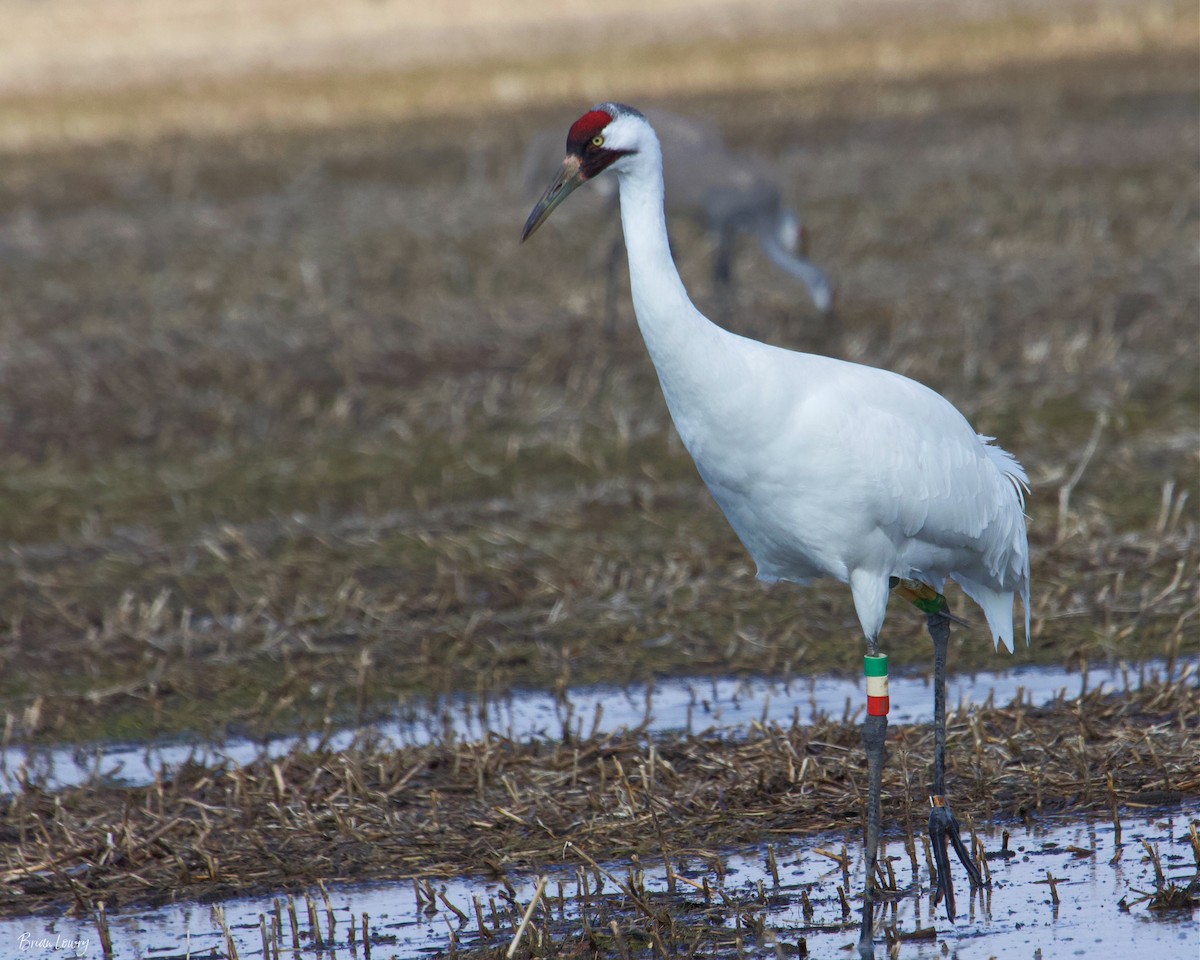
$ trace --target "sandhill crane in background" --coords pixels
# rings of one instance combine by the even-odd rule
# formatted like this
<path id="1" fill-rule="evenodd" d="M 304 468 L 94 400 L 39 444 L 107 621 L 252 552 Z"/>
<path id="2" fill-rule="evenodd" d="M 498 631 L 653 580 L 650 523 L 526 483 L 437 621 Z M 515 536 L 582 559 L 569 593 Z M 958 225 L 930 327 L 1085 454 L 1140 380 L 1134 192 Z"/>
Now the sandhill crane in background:
<path id="1" fill-rule="evenodd" d="M 931 389 L 894 373 L 839 360 L 785 350 L 730 333 L 709 321 L 691 303 L 674 264 L 667 239 L 661 146 L 645 116 L 625 105 L 605 102 L 571 125 L 562 169 L 529 216 L 521 238 L 525 240 L 576 187 L 610 168 L 616 175 L 635 313 L 675 426 L 710 491 L 757 564 L 760 579 L 804 582 L 827 574 L 848 583 L 866 643 L 867 713 L 862 729 L 869 773 L 865 887 L 859 953 L 873 958 L 873 910 L 887 713 L 886 661 L 878 642 L 892 588 L 923 610 L 935 647 L 935 760 L 929 831 L 937 859 L 936 900 L 944 899 L 951 922 L 956 914 L 947 846 L 951 843 L 969 875 L 973 891 L 982 882 L 947 803 L 944 779 L 945 731 L 945 663 L 952 619 L 941 591 L 945 580 L 952 577 L 982 609 L 996 644 L 1013 649 L 1015 594 L 1023 598 L 1026 640 L 1029 635 L 1029 555 L 1023 506 L 1027 475 L 1015 458 L 975 432 L 955 407 Z"/>
<path id="2" fill-rule="evenodd" d="M 797 213 L 784 205 L 777 171 L 759 155 L 731 151 L 715 125 L 662 110 L 652 110 L 645 113 L 663 143 L 667 214 L 691 217 L 716 237 L 712 277 L 720 293 L 731 287 L 738 234 L 752 236 L 769 260 L 778 268 L 805 285 L 815 307 L 824 315 L 833 311 L 835 289 L 824 272 L 805 257 L 806 235 Z M 532 140 L 522 165 L 522 185 L 540 184 L 546 168 L 561 161 L 562 142 L 561 131 L 544 131 Z M 620 236 L 615 236 L 607 269 L 607 310 L 611 322 L 615 312 L 616 270 L 621 248 Z M 616 189 L 605 180 L 599 183 L 601 194 L 615 201 Z"/>

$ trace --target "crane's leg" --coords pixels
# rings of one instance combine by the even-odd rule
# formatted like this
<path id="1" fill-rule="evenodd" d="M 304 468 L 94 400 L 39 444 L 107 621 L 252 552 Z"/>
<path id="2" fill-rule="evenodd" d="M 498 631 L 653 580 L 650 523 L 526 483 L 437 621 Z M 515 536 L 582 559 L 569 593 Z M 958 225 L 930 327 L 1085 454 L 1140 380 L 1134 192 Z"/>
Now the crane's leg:
<path id="1" fill-rule="evenodd" d="M 946 681 L 946 661 L 949 641 L 951 617 L 939 609 L 927 614 L 927 624 L 934 646 L 934 725 L 935 743 L 933 792 L 930 798 L 931 807 L 928 830 L 935 858 L 937 873 L 934 900 L 935 905 L 944 897 L 948 919 L 953 922 L 956 913 L 948 850 L 948 844 L 952 844 L 957 856 L 967 871 L 972 891 L 983 885 L 982 878 L 961 837 L 958 823 L 951 811 L 945 790 L 945 757 L 946 735 L 945 717 Z"/>
<path id="2" fill-rule="evenodd" d="M 712 274 L 714 299 L 718 313 L 726 317 L 732 317 L 736 312 L 737 305 L 734 283 L 734 258 L 736 247 L 736 233 L 729 225 L 716 228 L 716 244 L 713 256 Z"/>
<path id="3" fill-rule="evenodd" d="M 623 260 L 624 243 L 618 225 L 618 232 L 615 236 L 609 250 L 606 266 L 605 299 L 606 329 L 607 336 L 610 342 L 616 340 L 619 309 L 618 304 L 618 292 L 617 275 Z"/>
<path id="4" fill-rule="evenodd" d="M 874 960 L 873 934 L 877 860 L 881 813 L 881 781 L 886 752 L 885 748 L 888 706 L 887 685 L 887 656 L 877 654 L 877 642 L 868 641 L 869 652 L 865 660 L 868 694 L 868 713 L 862 724 L 862 737 L 868 761 L 868 802 L 865 844 L 865 878 L 862 919 L 858 951 L 862 960 Z"/>
<path id="5" fill-rule="evenodd" d="M 733 279 L 733 262 L 736 245 L 736 232 L 728 226 L 716 227 L 717 239 L 713 263 L 713 282 L 718 294 L 732 285 Z"/>

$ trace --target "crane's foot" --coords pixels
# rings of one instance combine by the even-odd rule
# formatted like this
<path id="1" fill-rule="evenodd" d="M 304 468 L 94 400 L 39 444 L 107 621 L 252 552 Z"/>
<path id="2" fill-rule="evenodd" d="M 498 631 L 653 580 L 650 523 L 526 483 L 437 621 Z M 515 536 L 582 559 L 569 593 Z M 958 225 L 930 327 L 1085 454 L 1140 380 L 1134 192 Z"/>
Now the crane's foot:
<path id="1" fill-rule="evenodd" d="M 953 923 L 956 915 L 955 898 L 951 873 L 948 847 L 952 844 L 958 858 L 968 873 L 972 892 L 984 885 L 981 875 L 960 835 L 959 825 L 950 808 L 945 796 L 932 796 L 928 830 L 936 866 L 934 901 L 935 905 L 945 898 L 947 918 Z"/>

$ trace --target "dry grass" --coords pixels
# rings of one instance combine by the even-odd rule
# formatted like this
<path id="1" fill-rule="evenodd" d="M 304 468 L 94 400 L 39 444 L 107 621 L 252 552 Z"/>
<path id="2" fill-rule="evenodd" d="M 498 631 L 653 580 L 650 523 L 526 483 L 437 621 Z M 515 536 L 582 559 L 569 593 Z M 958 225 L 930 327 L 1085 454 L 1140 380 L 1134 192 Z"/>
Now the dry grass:
<path id="1" fill-rule="evenodd" d="M 516 742 L 494 735 L 480 742 L 442 741 L 419 747 L 379 749 L 366 739 L 340 752 L 298 750 L 278 760 L 214 769 L 188 767 L 147 787 L 122 788 L 94 785 L 48 794 L 32 785 L 8 800 L 4 811 L 5 851 L 0 876 L 0 915 L 50 908 L 90 913 L 98 900 L 110 906 L 305 888 L 317 882 L 528 873 L 571 862 L 683 858 L 719 861 L 721 849 L 815 832 L 860 834 L 866 777 L 857 724 L 827 720 L 808 726 L 755 725 L 745 740 L 715 732 L 648 738 L 636 731 L 555 741 Z M 1078 816 L 1176 804 L 1200 791 L 1194 744 L 1200 729 L 1195 668 L 1124 694 L 1093 694 L 1043 707 L 983 705 L 950 717 L 948 768 L 958 814 L 967 823 L 1000 817 L 1029 819 L 1064 809 Z M 884 823 L 905 845 L 917 876 L 928 857 L 918 857 L 933 737 L 925 728 L 901 727 L 892 730 L 884 783 Z"/>
<path id="2" fill-rule="evenodd" d="M 540 250 L 514 242 L 530 200 L 507 186 L 526 135 L 547 118 L 537 113 L 318 133 L 171 141 L 9 157 L 0 162 L 0 280 L 5 290 L 0 415 L 3 428 L 0 586 L 0 700 L 8 739 L 61 740 L 234 730 L 261 736 L 456 689 L 647 679 L 655 673 L 855 671 L 857 626 L 843 587 L 762 589 L 673 434 L 635 329 L 627 316 L 610 339 L 598 317 L 604 229 L 581 207 L 565 210 Z M 1193 57 L 1158 53 L 995 72 L 671 102 L 715 114 L 738 144 L 775 154 L 796 184 L 816 252 L 843 289 L 837 322 L 815 321 L 790 283 L 748 259 L 731 325 L 778 342 L 891 367 L 939 388 L 1031 468 L 1035 644 L 1017 662 L 1196 652 L 1196 468 L 1196 86 Z M 884 639 L 899 666 L 928 662 L 920 619 L 895 610 Z M 683 269 L 702 306 L 709 306 L 705 247 L 684 230 L 678 238 Z M 960 631 L 954 660 L 959 669 L 997 665 L 986 639 Z"/>
<path id="3" fill-rule="evenodd" d="M 443 8 L 406 0 L 384 4 L 348 3 L 334 10 L 307 3 L 235 5 L 225 0 L 204 0 L 181 7 L 126 0 L 100 8 L 70 0 L 5 10 L 8 29 L 0 40 L 0 150 L 27 150 L 49 145 L 152 140 L 163 136 L 341 128 L 348 124 L 535 108 L 550 102 L 592 102 L 612 95 L 629 101 L 740 90 L 769 92 L 873 78 L 891 82 L 935 71 L 985 72 L 997 67 L 1169 50 L 1190 54 L 1199 23 L 1194 5 L 1181 0 L 1068 0 L 1050 6 L 1035 0 L 989 0 L 966 5 L 954 0 L 866 0 L 838 5 L 750 0 L 682 6 L 676 0 L 584 6 L 525 1 L 514 8 L 475 3 Z"/>
<path id="4" fill-rule="evenodd" d="M 188 99 L 146 91 L 23 106 L 37 147 L 0 156 L 0 542 L 0 698 L 6 743 L 278 732 L 365 720 L 440 693 L 723 672 L 802 674 L 857 670 L 857 623 L 843 587 L 761 588 L 674 436 L 630 318 L 610 338 L 599 318 L 606 229 L 578 203 L 522 250 L 515 240 L 531 200 L 510 186 L 531 133 L 576 111 L 545 108 L 414 118 L 361 77 L 345 83 L 346 110 L 269 131 L 226 122 L 221 102 L 184 130 Z M 1027 463 L 1033 479 L 1034 644 L 1017 662 L 1195 657 L 1200 528 L 1197 523 L 1197 76 L 1194 50 L 1154 29 L 1063 51 L 1033 25 L 1042 53 L 1013 60 L 1028 35 L 1013 27 L 1004 56 L 974 61 L 960 33 L 914 45 L 907 68 L 889 73 L 883 48 L 863 47 L 862 76 L 778 74 L 750 83 L 746 65 L 786 62 L 753 44 L 705 59 L 706 95 L 673 94 L 668 106 L 718 119 L 734 143 L 777 159 L 841 296 L 837 322 L 816 321 L 789 282 L 748 261 L 728 325 L 777 342 L 895 368 L 935 386 Z M 692 849 L 783 831 L 858 827 L 857 731 L 832 722 L 810 729 L 759 729 L 749 740 L 612 738 L 568 743 L 445 743 L 397 754 L 362 743 L 344 754 L 295 754 L 273 766 L 185 771 L 150 787 L 43 792 L 35 784 L 6 799 L 3 911 L 231 892 L 338 877 L 422 875 L 558 862 L 565 837 L 598 857 Z M 1195 687 L 1178 682 L 1084 705 L 983 710 L 957 721 L 956 787 L 977 819 L 1067 805 L 1107 810 L 1109 771 L 1119 803 L 1170 803 L 1194 791 Z M 888 774 L 892 824 L 922 790 L 926 734 L 901 730 Z M 895 609 L 883 641 L 899 669 L 928 661 L 921 621 Z M 684 276 L 710 313 L 703 239 L 682 229 L 676 239 Z M 955 632 L 955 667 L 997 665 L 980 632 Z M 246 109 L 304 103 L 271 87 Z M 724 818 L 715 790 L 741 814 Z M 467 72 L 453 99 L 480 80 Z"/>

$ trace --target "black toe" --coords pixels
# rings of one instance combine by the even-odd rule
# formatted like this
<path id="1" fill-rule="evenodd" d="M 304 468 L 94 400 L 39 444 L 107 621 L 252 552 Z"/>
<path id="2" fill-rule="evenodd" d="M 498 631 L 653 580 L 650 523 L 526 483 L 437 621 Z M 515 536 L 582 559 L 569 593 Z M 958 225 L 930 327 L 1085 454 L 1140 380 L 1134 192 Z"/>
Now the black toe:
<path id="1" fill-rule="evenodd" d="M 982 878 L 961 837 L 959 826 L 949 807 L 943 804 L 931 807 L 928 830 L 933 850 L 937 874 L 935 879 L 934 896 L 935 905 L 945 898 L 947 917 L 952 923 L 956 915 L 955 897 L 950 869 L 949 847 L 951 843 L 958 858 L 968 873 L 972 891 L 983 886 Z"/>

